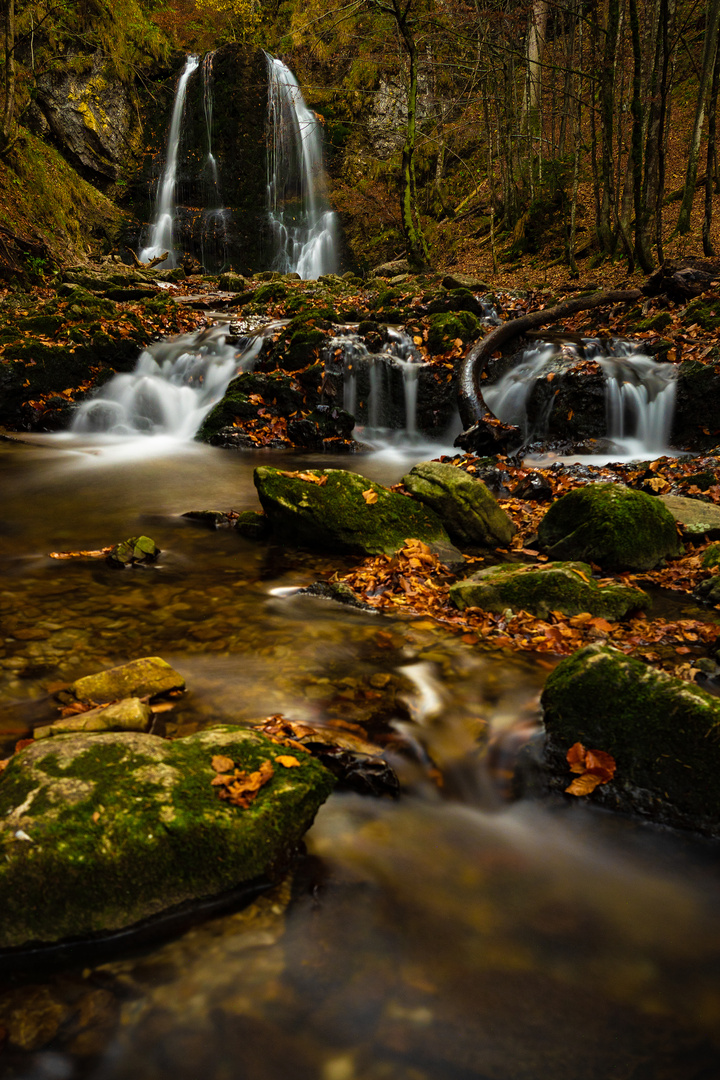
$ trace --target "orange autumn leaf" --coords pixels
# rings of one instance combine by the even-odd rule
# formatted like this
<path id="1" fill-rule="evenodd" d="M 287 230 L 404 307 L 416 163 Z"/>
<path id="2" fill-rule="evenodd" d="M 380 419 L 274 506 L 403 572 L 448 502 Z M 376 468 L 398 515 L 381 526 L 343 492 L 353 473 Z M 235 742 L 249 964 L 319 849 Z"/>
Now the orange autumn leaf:
<path id="1" fill-rule="evenodd" d="M 219 781 L 223 781 L 219 795 L 221 799 L 228 801 L 233 805 L 244 808 L 248 808 L 257 795 L 259 791 L 274 775 L 274 767 L 270 761 L 265 761 L 260 766 L 258 770 L 248 773 L 235 768 L 233 774 L 223 777 L 219 775 L 214 778 L 213 786 Z"/>
<path id="2" fill-rule="evenodd" d="M 616 769 L 616 762 L 610 754 L 599 750 L 587 750 L 582 743 L 576 742 L 567 752 L 566 756 L 571 772 L 578 774 L 569 786 L 565 789 L 566 793 L 577 796 L 584 796 L 590 794 L 597 787 L 610 781 L 614 776 Z"/>
<path id="3" fill-rule="evenodd" d="M 235 767 L 234 762 L 231 758 L 221 755 L 214 755 L 211 761 L 211 764 L 216 773 L 222 773 L 231 772 Z"/>
<path id="4" fill-rule="evenodd" d="M 282 755 L 275 758 L 276 762 L 286 768 L 300 766 L 301 762 L 296 758 L 290 755 Z"/>
<path id="5" fill-rule="evenodd" d="M 378 493 L 371 489 L 369 489 L 362 492 L 363 499 L 364 499 L 367 505 L 371 505 L 377 502 L 378 498 Z"/>

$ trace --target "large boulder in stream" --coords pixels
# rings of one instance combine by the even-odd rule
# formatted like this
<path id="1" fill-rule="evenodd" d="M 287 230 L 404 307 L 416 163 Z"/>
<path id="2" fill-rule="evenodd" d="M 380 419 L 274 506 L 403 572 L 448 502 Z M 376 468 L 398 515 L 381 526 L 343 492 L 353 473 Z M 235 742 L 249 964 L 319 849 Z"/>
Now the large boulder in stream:
<path id="1" fill-rule="evenodd" d="M 649 609 L 651 602 L 647 594 L 638 588 L 614 583 L 601 586 L 592 579 L 592 568 L 582 561 L 522 566 L 504 565 L 485 568 L 450 587 L 450 599 L 459 608 L 478 607 L 498 614 L 509 608 L 515 612 L 523 610 L 540 618 L 547 618 L 551 611 L 560 611 L 563 615 L 571 616 L 587 612 L 594 616 L 615 621 L 638 609 Z"/>
<path id="2" fill-rule="evenodd" d="M 546 760 L 552 773 L 551 786 L 563 791 L 572 779 L 566 757 L 568 749 L 579 741 L 589 750 L 600 750 L 612 755 L 618 767 L 611 781 L 597 788 L 590 797 L 608 807 L 638 812 L 659 821 L 720 836 L 720 786 L 717 781 L 720 768 L 720 698 L 627 656 L 612 647 L 595 644 L 583 648 L 561 662 L 548 678 L 542 696 L 547 737 Z"/>
<path id="3" fill-rule="evenodd" d="M 431 461 L 415 465 L 410 472 L 402 478 L 402 483 L 414 497 L 428 506 L 439 515 L 452 539 L 459 543 L 487 547 L 508 547 L 517 529 L 514 524 L 482 481 L 474 478 L 457 466 Z"/>
<path id="4" fill-rule="evenodd" d="M 151 735 L 124 732 L 89 735 L 60 735 L 28 746 L 12 758 L 0 779 L 0 949 L 118 930 L 187 902 L 224 892 L 284 869 L 334 784 L 333 776 L 307 753 L 292 753 L 259 733 L 238 727 L 222 726 L 171 742 Z"/>
<path id="5" fill-rule="evenodd" d="M 263 466 L 256 468 L 253 479 L 273 533 L 285 543 L 365 554 L 392 554 L 401 549 L 410 537 L 426 542 L 441 558 L 455 561 L 463 557 L 452 545 L 443 524 L 433 511 L 410 498 L 394 492 L 358 474 L 343 470 L 330 469 L 289 472 Z"/>
<path id="6" fill-rule="evenodd" d="M 631 490 L 619 484 L 600 483 L 573 490 L 553 503 L 537 529 L 540 548 L 553 558 L 587 560 L 608 569 L 645 571 L 656 567 L 665 557 L 679 555 L 681 547 L 674 518 L 660 500 L 641 492 Z"/>

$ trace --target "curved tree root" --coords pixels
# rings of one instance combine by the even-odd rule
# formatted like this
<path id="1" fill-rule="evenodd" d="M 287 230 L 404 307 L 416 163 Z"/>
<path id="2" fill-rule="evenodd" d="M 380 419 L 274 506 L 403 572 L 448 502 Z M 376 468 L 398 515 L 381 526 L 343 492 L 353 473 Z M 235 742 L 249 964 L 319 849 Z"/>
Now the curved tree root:
<path id="1" fill-rule="evenodd" d="M 516 319 L 507 321 L 494 329 L 481 340 L 475 343 L 460 361 L 457 370 L 458 404 L 461 419 L 465 430 L 482 419 L 489 413 L 483 401 L 480 380 L 489 357 L 509 341 L 529 331 L 581 311 L 610 304 L 633 302 L 643 298 L 644 293 L 639 289 L 599 292 L 567 300 L 553 307 L 529 313 Z"/>

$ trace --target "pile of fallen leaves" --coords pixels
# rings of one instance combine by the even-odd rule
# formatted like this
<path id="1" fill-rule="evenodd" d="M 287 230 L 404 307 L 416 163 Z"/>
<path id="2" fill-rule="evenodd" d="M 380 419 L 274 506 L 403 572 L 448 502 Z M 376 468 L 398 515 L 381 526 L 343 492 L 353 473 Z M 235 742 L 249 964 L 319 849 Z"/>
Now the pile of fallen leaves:
<path id="1" fill-rule="evenodd" d="M 568 751 L 566 757 L 572 773 L 577 774 L 575 778 L 565 790 L 569 794 L 577 796 L 584 796 L 591 793 L 598 786 L 609 783 L 616 771 L 616 762 L 610 754 L 599 750 L 588 750 L 581 742 L 576 742 Z"/>
<path id="2" fill-rule="evenodd" d="M 301 763 L 296 757 L 289 755 L 279 755 L 274 758 L 274 764 L 269 760 L 262 762 L 257 770 L 249 772 L 238 767 L 232 758 L 222 755 L 214 755 L 210 763 L 216 774 L 211 782 L 212 786 L 218 787 L 220 798 L 242 808 L 248 808 L 255 799 L 262 788 L 271 780 L 275 773 L 275 764 L 285 768 L 299 767 Z"/>

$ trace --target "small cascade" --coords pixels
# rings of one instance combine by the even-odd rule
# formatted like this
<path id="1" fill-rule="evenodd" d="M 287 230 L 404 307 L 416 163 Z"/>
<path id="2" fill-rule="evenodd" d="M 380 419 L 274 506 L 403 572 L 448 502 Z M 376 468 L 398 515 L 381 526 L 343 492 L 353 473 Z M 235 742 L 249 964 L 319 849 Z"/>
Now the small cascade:
<path id="1" fill-rule="evenodd" d="M 389 327 L 386 332 L 385 350 L 375 353 L 371 352 L 359 334 L 349 329 L 335 337 L 329 343 L 326 356 L 326 371 L 342 357 L 342 400 L 344 409 L 356 417 L 357 423 L 355 434 L 360 441 L 373 443 L 389 441 L 412 443 L 419 438 L 417 418 L 418 384 L 421 372 L 431 366 L 425 363 L 409 336 L 403 331 Z"/>
<path id="2" fill-rule="evenodd" d="M 224 207 L 219 184 L 218 164 L 213 152 L 213 60 L 215 53 L 210 51 L 203 59 L 201 67 L 202 89 L 202 99 L 207 145 L 207 151 L 203 169 L 203 202 L 202 225 L 200 238 L 201 252 L 201 261 L 204 265 L 225 266 L 228 261 L 228 225 L 229 211 Z"/>
<path id="3" fill-rule="evenodd" d="M 545 436 L 553 426 L 551 416 L 557 392 L 552 389 L 554 379 L 562 380 L 571 377 L 571 369 L 581 361 L 596 361 L 602 372 L 605 388 L 606 435 L 620 454 L 638 456 L 668 452 L 676 392 L 676 369 L 672 364 L 659 362 L 641 352 L 641 346 L 628 341 L 586 339 L 579 348 L 569 342 L 560 346 L 544 343 L 526 350 L 521 361 L 495 382 L 483 387 L 483 399 L 493 414 L 504 422 L 521 428 L 525 441 Z M 529 404 L 532 400 L 535 414 L 529 419 Z M 587 374 L 577 373 L 576 379 L 589 379 Z"/>
<path id="4" fill-rule="evenodd" d="M 272 268 L 283 273 L 296 272 L 305 280 L 336 271 L 336 218 L 322 194 L 322 128 L 315 115 L 306 105 L 295 77 L 283 62 L 266 53 L 268 76 L 268 117 L 267 196 L 268 216 L 273 248 Z"/>
<path id="5" fill-rule="evenodd" d="M 191 55 L 187 57 L 186 63 L 177 85 L 167 145 L 165 168 L 158 188 L 154 218 L 150 231 L 148 245 L 139 252 L 141 262 L 147 262 L 166 251 L 169 257 L 160 265 L 164 267 L 173 267 L 177 265 L 177 256 L 173 242 L 173 228 L 175 216 L 175 199 L 181 123 L 188 81 L 199 65 L 198 56 Z"/>
<path id="6" fill-rule="evenodd" d="M 71 430 L 74 434 L 103 434 L 115 436 L 169 436 L 179 441 L 191 440 L 206 415 L 224 393 L 230 380 L 240 372 L 252 369 L 262 344 L 262 336 L 229 340 L 229 325 L 218 325 L 196 332 L 159 342 L 142 352 L 133 373 L 116 374 L 95 397 L 83 403 L 75 414 Z"/>

